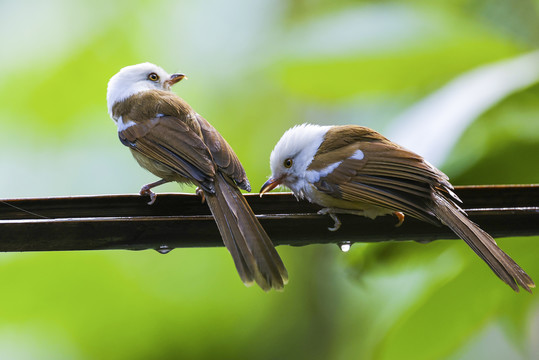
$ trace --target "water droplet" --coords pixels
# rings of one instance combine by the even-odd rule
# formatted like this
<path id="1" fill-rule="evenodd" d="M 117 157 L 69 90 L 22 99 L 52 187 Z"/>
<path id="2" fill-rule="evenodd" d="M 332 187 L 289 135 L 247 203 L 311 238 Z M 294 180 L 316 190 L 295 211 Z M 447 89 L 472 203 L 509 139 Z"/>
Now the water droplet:
<path id="1" fill-rule="evenodd" d="M 349 241 L 344 242 L 338 243 L 338 245 L 341 251 L 343 252 L 347 252 L 349 251 L 351 247 L 351 242 Z"/>
<path id="2" fill-rule="evenodd" d="M 154 249 L 161 254 L 166 254 L 173 250 L 175 248 L 170 248 L 166 245 L 162 245 L 158 248 L 160 249 Z"/>

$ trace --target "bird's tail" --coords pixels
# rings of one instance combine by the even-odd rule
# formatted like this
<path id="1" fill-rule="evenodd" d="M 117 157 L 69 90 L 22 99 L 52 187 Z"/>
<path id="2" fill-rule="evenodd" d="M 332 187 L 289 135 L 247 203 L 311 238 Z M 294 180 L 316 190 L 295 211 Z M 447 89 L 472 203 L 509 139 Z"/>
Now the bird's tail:
<path id="1" fill-rule="evenodd" d="M 475 253 L 485 261 L 498 277 L 511 287 L 514 291 L 519 292 L 519 285 L 530 293 L 535 286 L 534 282 L 524 270 L 510 257 L 498 247 L 494 239 L 487 233 L 480 228 L 466 216 L 465 212 L 452 202 L 437 194 L 433 195 L 434 205 L 432 209 L 436 216 L 440 220 L 449 227 L 470 246 Z"/>
<path id="2" fill-rule="evenodd" d="M 214 217 L 225 245 L 231 254 L 238 272 L 243 282 L 249 287 L 255 281 L 265 292 L 272 289 L 281 290 L 288 281 L 288 275 L 284 265 L 272 242 L 259 222 L 242 194 L 236 185 L 229 183 L 221 174 L 217 174 L 215 181 L 215 194 L 205 192 L 205 198 Z"/>

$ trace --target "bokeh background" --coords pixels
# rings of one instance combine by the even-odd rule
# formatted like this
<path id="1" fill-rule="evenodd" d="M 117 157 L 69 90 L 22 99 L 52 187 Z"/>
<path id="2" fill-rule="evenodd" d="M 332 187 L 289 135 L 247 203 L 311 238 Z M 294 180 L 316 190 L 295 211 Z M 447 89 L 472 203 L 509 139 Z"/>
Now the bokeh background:
<path id="1" fill-rule="evenodd" d="M 174 89 L 223 134 L 241 159 L 256 190 L 269 176 L 268 158 L 274 144 L 288 127 L 302 122 L 366 125 L 423 154 L 448 174 L 455 185 L 539 183 L 539 0 L 370 1 L 334 0 L 127 1 L 5 0 L 0 3 L 0 198 L 137 193 L 141 185 L 156 179 L 139 167 L 117 138 L 116 129 L 107 113 L 105 96 L 108 79 L 123 66 L 150 60 L 171 72 L 182 71 L 190 77 Z M 279 247 L 291 276 L 285 292 L 264 294 L 259 288 L 244 288 L 225 249 L 177 249 L 164 256 L 154 251 L 113 251 L 0 254 L 0 357 L 4 359 L 442 359 L 530 359 L 539 357 L 539 301 L 537 295 L 514 294 L 460 241 L 440 241 L 427 245 L 413 243 L 357 245 L 343 255 L 336 246 Z M 539 277 L 539 238 L 499 239 L 499 244 L 537 281 Z M 160 191 L 193 191 L 173 184 L 161 187 Z"/>

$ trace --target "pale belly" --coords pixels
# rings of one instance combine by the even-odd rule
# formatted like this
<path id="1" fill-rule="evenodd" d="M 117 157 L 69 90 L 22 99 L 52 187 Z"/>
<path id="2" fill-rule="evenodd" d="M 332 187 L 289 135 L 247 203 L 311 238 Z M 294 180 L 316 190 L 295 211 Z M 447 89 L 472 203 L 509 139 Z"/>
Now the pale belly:
<path id="1" fill-rule="evenodd" d="M 192 182 L 188 179 L 171 170 L 159 162 L 149 158 L 136 151 L 130 149 L 133 156 L 136 160 L 140 166 L 149 171 L 153 174 L 162 179 L 169 181 L 174 181 L 182 183 L 190 183 Z"/>

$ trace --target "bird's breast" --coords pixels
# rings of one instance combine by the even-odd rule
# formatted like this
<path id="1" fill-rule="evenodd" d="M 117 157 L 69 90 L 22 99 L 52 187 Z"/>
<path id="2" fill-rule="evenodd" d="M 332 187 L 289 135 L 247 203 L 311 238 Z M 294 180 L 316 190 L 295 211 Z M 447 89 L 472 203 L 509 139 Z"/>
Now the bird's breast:
<path id="1" fill-rule="evenodd" d="M 140 166 L 149 171 L 153 174 L 158 177 L 170 181 L 183 182 L 189 182 L 188 179 L 181 176 L 177 173 L 171 170 L 167 167 L 161 163 L 146 156 L 135 150 L 130 149 L 133 156 L 136 160 Z"/>

